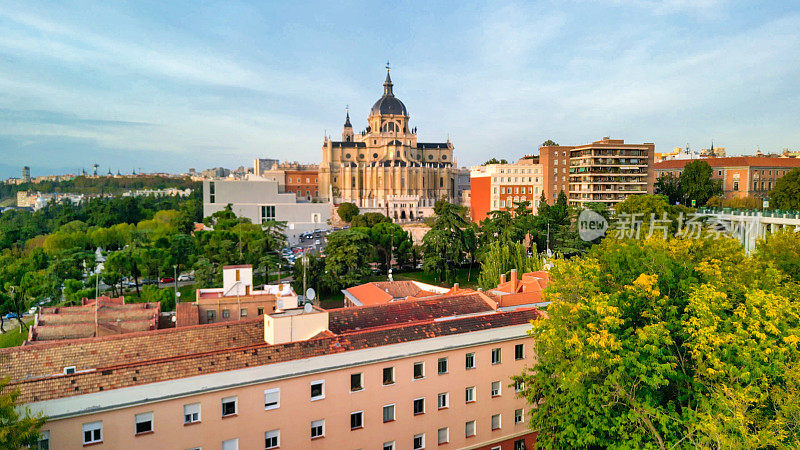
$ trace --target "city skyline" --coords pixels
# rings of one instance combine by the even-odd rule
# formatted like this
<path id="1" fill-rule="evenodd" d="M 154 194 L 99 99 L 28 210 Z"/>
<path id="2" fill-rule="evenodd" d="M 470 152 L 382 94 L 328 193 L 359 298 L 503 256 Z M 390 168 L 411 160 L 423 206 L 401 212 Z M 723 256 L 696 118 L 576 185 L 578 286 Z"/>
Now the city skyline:
<path id="1" fill-rule="evenodd" d="M 794 104 L 800 90 L 794 81 L 800 73 L 800 12 L 791 6 L 771 4 L 754 7 L 735 1 L 615 1 L 583 3 L 494 4 L 402 5 L 392 9 L 366 3 L 329 8 L 321 3 L 300 7 L 245 4 L 133 6 L 105 5 L 68 9 L 56 4 L 24 5 L 2 4 L 0 19 L 0 177 L 19 176 L 23 165 L 31 166 L 32 176 L 88 170 L 97 162 L 101 173 L 133 170 L 183 172 L 193 168 L 248 166 L 255 157 L 317 162 L 324 135 L 338 136 L 348 104 L 355 132 L 365 128 L 370 105 L 380 96 L 386 58 L 390 59 L 396 95 L 407 105 L 413 128 L 419 126 L 422 140 L 453 140 L 458 165 L 476 165 L 495 155 L 510 159 L 534 152 L 545 139 L 576 146 L 608 136 L 639 142 L 654 142 L 658 152 L 689 144 L 696 149 L 715 143 L 726 147 L 729 155 L 797 148 L 799 133 L 794 126 Z"/>

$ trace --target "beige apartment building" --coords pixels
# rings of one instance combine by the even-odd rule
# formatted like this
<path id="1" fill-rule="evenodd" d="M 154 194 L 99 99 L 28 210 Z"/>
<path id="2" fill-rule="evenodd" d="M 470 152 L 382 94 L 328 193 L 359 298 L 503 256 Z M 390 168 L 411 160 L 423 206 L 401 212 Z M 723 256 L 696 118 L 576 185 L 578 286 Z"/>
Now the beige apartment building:
<path id="1" fill-rule="evenodd" d="M 365 131 L 355 133 L 351 124 L 348 110 L 341 141 L 330 140 L 326 135 L 322 149 L 322 161 L 319 167 L 319 196 L 336 204 L 343 202 L 355 203 L 363 212 L 380 212 L 398 221 L 405 221 L 433 215 L 434 202 L 440 199 L 457 199 L 453 160 L 453 146 L 450 142 L 428 143 L 418 142 L 416 129 L 409 126 L 410 117 L 405 106 L 393 93 L 393 84 L 387 69 L 383 96 L 372 106 Z"/>
<path id="2" fill-rule="evenodd" d="M 490 211 L 503 211 L 514 210 L 514 203 L 529 201 L 531 210 L 536 211 L 543 193 L 546 177 L 544 165 L 540 163 L 539 157 L 529 156 L 521 159 L 515 164 L 491 164 L 472 167 L 470 180 L 471 186 L 470 214 L 473 221 L 478 222 L 488 217 Z"/>
<path id="3" fill-rule="evenodd" d="M 540 319 L 544 314 L 533 308 L 501 310 L 491 298 L 479 292 L 467 291 L 453 295 L 323 311 L 312 307 L 287 309 L 240 321 L 0 349 L 0 371 L 11 378 L 10 387 L 20 389 L 19 402 L 50 417 L 42 429 L 42 444 L 51 449 L 110 448 L 218 449 L 329 448 L 371 449 L 476 448 L 515 450 L 534 448 L 536 434 L 527 428 L 529 405 L 516 394 L 525 387 L 511 380 L 536 361 L 528 335 L 531 320 Z"/>

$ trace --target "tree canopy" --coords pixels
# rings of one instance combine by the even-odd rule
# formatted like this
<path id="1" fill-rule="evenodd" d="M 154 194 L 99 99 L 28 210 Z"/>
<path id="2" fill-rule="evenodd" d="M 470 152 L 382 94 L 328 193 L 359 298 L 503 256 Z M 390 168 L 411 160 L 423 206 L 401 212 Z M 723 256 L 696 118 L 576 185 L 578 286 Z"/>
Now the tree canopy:
<path id="1" fill-rule="evenodd" d="M 550 139 L 549 139 L 545 141 L 539 146 L 541 147 L 554 146 L 558 146 L 558 144 L 554 141 Z"/>
<path id="2" fill-rule="evenodd" d="M 770 191 L 769 197 L 772 203 L 770 206 L 782 210 L 800 211 L 800 168 L 795 168 L 777 180 L 772 191 Z"/>
<path id="3" fill-rule="evenodd" d="M 550 276 L 548 318 L 535 321 L 531 333 L 538 362 L 516 380 L 524 383 L 524 396 L 537 407 L 531 408 L 530 422 L 543 448 L 684 448 L 794 448 L 800 445 L 800 417 L 797 406 L 800 366 L 800 303 L 795 300 L 799 288 L 771 258 L 746 257 L 740 244 L 732 239 L 663 239 L 654 237 L 643 241 L 606 238 L 582 257 L 557 263 Z"/>
<path id="4" fill-rule="evenodd" d="M 360 211 L 358 207 L 354 203 L 344 202 L 339 205 L 337 212 L 340 218 L 344 221 L 348 223 L 352 221 L 354 217 L 358 215 Z"/>
<path id="5" fill-rule="evenodd" d="M 498 160 L 498 159 L 494 157 L 488 160 L 483 164 L 481 165 L 500 164 L 506 164 L 508 163 L 506 159 L 502 159 Z"/>
<path id="6" fill-rule="evenodd" d="M 31 416 L 29 408 L 24 408 L 21 412 L 16 402 L 20 392 L 16 389 L 8 389 L 8 378 L 0 378 L 0 448 L 9 449 L 18 449 L 24 446 L 35 446 L 39 440 L 40 436 L 40 429 L 48 419 L 40 414 Z"/>
<path id="7" fill-rule="evenodd" d="M 683 199 L 683 204 L 690 205 L 692 200 L 696 200 L 696 206 L 703 206 L 711 197 L 723 194 L 722 181 L 718 179 L 712 179 L 713 170 L 707 161 L 699 160 L 693 160 L 685 165 L 683 170 L 680 175 L 679 180 L 680 192 Z"/>

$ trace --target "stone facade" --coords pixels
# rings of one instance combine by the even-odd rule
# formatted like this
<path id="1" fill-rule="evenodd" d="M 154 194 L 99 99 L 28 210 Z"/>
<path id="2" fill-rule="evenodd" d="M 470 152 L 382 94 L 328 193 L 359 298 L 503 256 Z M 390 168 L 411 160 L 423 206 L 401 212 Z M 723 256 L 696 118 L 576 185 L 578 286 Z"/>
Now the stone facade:
<path id="1" fill-rule="evenodd" d="M 393 95 L 393 85 L 387 70 L 383 96 L 372 107 L 366 129 L 358 133 L 353 131 L 348 112 L 341 141 L 333 141 L 326 136 L 322 149 L 322 160 L 319 171 L 319 195 L 335 203 L 352 202 L 364 212 L 379 212 L 387 215 L 396 221 L 409 221 L 432 215 L 435 201 L 443 198 L 452 201 L 457 198 L 453 157 L 453 145 L 449 141 L 438 143 L 418 143 L 416 128 L 409 127 L 409 116 L 404 104 Z"/>

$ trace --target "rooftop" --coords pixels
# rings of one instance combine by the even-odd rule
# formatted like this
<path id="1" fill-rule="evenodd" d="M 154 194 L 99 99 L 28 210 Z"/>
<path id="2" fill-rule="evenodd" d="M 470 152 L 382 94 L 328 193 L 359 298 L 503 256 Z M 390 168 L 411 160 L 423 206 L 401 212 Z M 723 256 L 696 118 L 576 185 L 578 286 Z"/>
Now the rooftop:
<path id="1" fill-rule="evenodd" d="M 270 345 L 264 341 L 264 320 L 260 317 L 233 322 L 133 333 L 124 335 L 44 343 L 39 345 L 0 349 L 0 372 L 11 378 L 10 387 L 21 389 L 20 401 L 24 403 L 54 399 L 199 375 L 233 370 L 323 355 L 488 329 L 524 324 L 543 315 L 541 311 L 532 308 L 506 312 L 495 310 L 496 305 L 487 296 L 474 292 L 433 299 L 412 300 L 383 305 L 346 308 L 330 310 L 329 330 L 307 340 Z M 75 365 L 76 373 L 66 375 L 63 368 Z"/>
<path id="2" fill-rule="evenodd" d="M 800 158 L 794 158 L 771 156 L 737 156 L 735 157 L 709 157 L 689 159 L 676 159 L 661 161 L 654 164 L 654 169 L 682 169 L 688 162 L 700 160 L 706 162 L 712 167 L 743 167 L 747 166 L 758 167 L 800 167 Z"/>
<path id="3" fill-rule="evenodd" d="M 343 290 L 344 295 L 356 304 L 365 305 L 373 305 L 387 303 L 400 299 L 404 299 L 410 297 L 417 297 L 417 298 L 441 294 L 443 291 L 438 287 L 408 280 L 400 281 L 370 282 Z"/>

